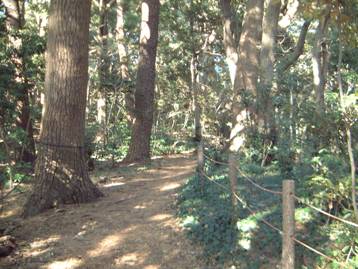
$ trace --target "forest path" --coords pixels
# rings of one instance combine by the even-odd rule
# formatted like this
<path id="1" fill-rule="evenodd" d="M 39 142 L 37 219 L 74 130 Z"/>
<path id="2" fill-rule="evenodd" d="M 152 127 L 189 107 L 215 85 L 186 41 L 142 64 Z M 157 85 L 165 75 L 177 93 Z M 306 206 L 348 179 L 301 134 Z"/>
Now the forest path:
<path id="1" fill-rule="evenodd" d="M 174 205 L 176 193 L 178 189 L 194 171 L 195 161 L 190 155 L 174 155 L 151 161 L 150 165 L 135 165 L 131 167 L 123 167 L 101 171 L 97 176 L 101 175 L 102 181 L 100 187 L 106 196 L 94 203 L 77 206 L 66 206 L 60 209 L 48 211 L 38 216 L 25 220 L 21 220 L 12 233 L 16 237 L 19 244 L 19 249 L 18 253 L 9 258 L 0 260 L 0 268 L 72 269 L 83 268 L 109 269 L 114 268 L 128 269 L 194 269 L 205 268 L 199 259 L 200 251 L 189 242 L 175 217 L 175 209 Z M 15 218 L 19 208 L 12 208 L 13 217 L 8 211 L 8 220 Z"/>

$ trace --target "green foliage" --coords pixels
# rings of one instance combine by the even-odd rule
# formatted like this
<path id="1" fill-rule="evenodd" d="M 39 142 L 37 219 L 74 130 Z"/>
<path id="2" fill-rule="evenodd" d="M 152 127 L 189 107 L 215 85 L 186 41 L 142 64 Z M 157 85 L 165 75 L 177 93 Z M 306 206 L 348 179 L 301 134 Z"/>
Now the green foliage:
<path id="1" fill-rule="evenodd" d="M 195 174 L 187 183 L 182 190 L 178 202 L 179 208 L 178 215 L 183 220 L 182 224 L 188 231 L 191 238 L 203 245 L 205 253 L 211 260 L 218 262 L 222 262 L 233 254 L 237 248 L 237 231 L 235 228 L 236 225 L 232 217 L 232 210 L 230 196 L 224 193 L 209 183 L 205 185 L 204 192 L 201 192 L 200 183 L 200 178 Z M 228 187 L 227 181 L 224 177 L 219 176 L 214 179 Z"/>
<path id="2" fill-rule="evenodd" d="M 157 133 L 152 135 L 151 144 L 151 151 L 153 156 L 164 155 L 181 153 L 192 149 L 195 148 L 195 143 L 185 138 L 179 138 L 176 139 L 169 135 L 165 133 Z"/>
<path id="3" fill-rule="evenodd" d="M 270 261 L 264 260 L 251 259 L 250 257 L 260 250 L 265 251 L 279 251 L 279 246 L 276 233 L 263 225 L 261 221 L 263 218 L 275 222 L 281 220 L 277 213 L 281 211 L 276 205 L 278 200 L 266 195 L 259 197 L 248 187 L 243 179 L 239 177 L 239 187 L 237 192 L 241 199 L 251 206 L 257 214 L 252 214 L 239 203 L 238 207 L 234 209 L 231 203 L 231 196 L 229 192 L 217 186 L 216 184 L 205 181 L 203 190 L 198 174 L 190 178 L 182 189 L 178 198 L 178 216 L 182 221 L 182 225 L 187 231 L 189 236 L 193 241 L 198 242 L 203 248 L 205 257 L 208 262 L 217 266 L 228 266 L 235 265 L 239 268 L 260 268 L 257 267 Z M 228 189 L 230 189 L 230 185 L 227 177 L 227 171 L 221 167 L 206 162 L 206 168 L 212 179 Z M 242 169 L 249 173 L 256 171 L 258 167 L 242 165 Z M 272 180 L 277 181 L 278 177 L 272 178 L 266 177 L 265 182 L 267 183 Z M 266 248 L 270 246 L 269 250 Z"/>
<path id="4" fill-rule="evenodd" d="M 202 192 L 200 177 L 196 175 L 189 179 L 181 191 L 178 200 L 178 215 L 190 238 L 202 246 L 207 261 L 217 266 L 236 265 L 240 268 L 259 268 L 265 264 L 278 264 L 280 259 L 275 253 L 280 253 L 280 235 L 260 221 L 264 219 L 272 223 L 278 228 L 281 224 L 281 202 L 280 197 L 260 191 L 242 178 L 238 178 L 238 188 L 237 192 L 241 199 L 257 212 L 253 215 L 240 205 L 234 210 L 231 205 L 230 196 L 227 191 L 210 182 L 206 181 Z M 292 164 L 291 174 L 296 180 L 297 195 L 306 201 L 330 213 L 349 220 L 353 218 L 350 196 L 351 186 L 347 162 L 336 154 L 326 150 L 320 150 L 317 155 L 300 161 L 298 157 Z M 350 256 L 349 263 L 354 269 L 357 263 L 356 251 L 357 247 L 357 232 L 355 228 L 339 222 L 332 220 L 303 205 L 297 204 L 295 219 L 299 228 L 297 236 L 301 240 L 333 257 L 338 261 L 343 262 Z M 277 161 L 266 167 L 253 163 L 249 155 L 240 161 L 240 168 L 256 182 L 270 189 L 281 189 L 281 181 L 286 177 Z M 327 265 L 327 261 L 304 248 L 297 246 L 297 264 L 301 265 L 303 257 L 310 268 Z M 206 163 L 206 169 L 213 180 L 230 188 L 226 170 L 219 166 Z M 216 156 L 216 152 L 209 148 L 208 153 L 213 158 L 225 159 L 222 156 Z M 327 268 L 339 268 L 334 263 L 330 263 Z M 257 260 L 250 257 L 264 256 L 265 258 Z"/>

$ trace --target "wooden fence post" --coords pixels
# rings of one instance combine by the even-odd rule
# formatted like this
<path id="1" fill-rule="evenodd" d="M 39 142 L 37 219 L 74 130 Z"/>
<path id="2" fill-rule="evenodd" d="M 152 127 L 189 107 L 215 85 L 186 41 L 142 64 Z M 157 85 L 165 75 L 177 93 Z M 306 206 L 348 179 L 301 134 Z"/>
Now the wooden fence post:
<path id="1" fill-rule="evenodd" d="M 294 198 L 295 184 L 294 180 L 284 180 L 283 183 L 282 203 L 283 213 L 283 228 L 282 251 L 282 269 L 294 269 L 295 265 L 295 243 L 293 239 L 295 232 L 295 202 Z"/>

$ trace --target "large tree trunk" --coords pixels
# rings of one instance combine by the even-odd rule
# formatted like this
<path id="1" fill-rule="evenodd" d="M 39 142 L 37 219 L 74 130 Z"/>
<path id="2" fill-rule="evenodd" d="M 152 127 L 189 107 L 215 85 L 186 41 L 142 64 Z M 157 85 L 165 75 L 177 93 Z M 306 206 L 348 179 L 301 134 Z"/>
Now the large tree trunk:
<path id="1" fill-rule="evenodd" d="M 18 115 L 16 122 L 17 127 L 21 128 L 26 135 L 27 140 L 24 147 L 21 148 L 18 155 L 18 159 L 21 161 L 34 163 L 35 159 L 35 147 L 33 135 L 33 124 L 31 119 L 30 108 L 29 90 L 30 90 L 25 73 L 24 67 L 25 55 L 20 56 L 15 56 L 14 61 L 17 67 L 16 72 L 17 80 L 21 86 L 18 87 L 17 92 L 17 101 L 16 107 Z M 16 0 L 4 0 L 3 2 L 6 9 L 6 25 L 8 30 L 19 31 L 24 25 L 24 1 Z M 18 40 L 14 38 L 10 38 L 11 41 L 16 49 L 20 50 L 22 45 L 22 40 Z"/>
<path id="2" fill-rule="evenodd" d="M 150 139 L 153 120 L 154 102 L 155 76 L 155 66 L 157 46 L 159 17 L 160 1 L 158 0 L 142 0 L 142 16 L 140 40 L 140 47 L 135 96 L 135 117 L 132 129 L 131 143 L 125 161 L 131 162 L 138 161 L 142 161 L 150 158 Z"/>
<path id="3" fill-rule="evenodd" d="M 24 217 L 31 216 L 60 204 L 89 202 L 94 200 L 102 195 L 91 181 L 88 175 L 83 148 L 84 140 L 86 96 L 86 87 L 88 80 L 88 52 L 89 30 L 90 0 L 77 1 L 69 0 L 53 0 L 50 7 L 49 28 L 48 33 L 45 87 L 46 92 L 43 117 L 41 124 L 39 156 L 36 162 L 35 175 L 36 182 L 32 193 L 25 206 Z"/>
<path id="4" fill-rule="evenodd" d="M 257 82 L 259 70 L 259 50 L 258 48 L 261 41 L 261 30 L 263 15 L 263 0 L 248 0 L 239 44 L 240 49 L 234 88 L 233 109 L 232 107 L 233 119 L 233 125 L 230 136 L 231 143 L 229 153 L 229 174 L 232 192 L 236 192 L 237 180 L 236 157 L 237 153 L 245 141 L 245 121 L 249 112 L 254 118 L 256 115 L 256 109 L 254 104 L 257 96 Z M 236 204 L 236 200 L 232 194 L 232 200 L 234 205 Z"/>
<path id="5" fill-rule="evenodd" d="M 264 120 L 265 129 L 267 130 L 267 140 L 274 144 L 275 144 L 277 135 L 276 133 L 276 129 L 274 110 L 271 97 L 274 75 L 274 64 L 275 60 L 274 51 L 276 43 L 275 42 L 281 5 L 281 0 L 269 0 L 268 5 L 263 18 L 263 23 L 260 59 L 260 69 L 261 73 L 260 86 L 260 97 L 258 109 Z"/>

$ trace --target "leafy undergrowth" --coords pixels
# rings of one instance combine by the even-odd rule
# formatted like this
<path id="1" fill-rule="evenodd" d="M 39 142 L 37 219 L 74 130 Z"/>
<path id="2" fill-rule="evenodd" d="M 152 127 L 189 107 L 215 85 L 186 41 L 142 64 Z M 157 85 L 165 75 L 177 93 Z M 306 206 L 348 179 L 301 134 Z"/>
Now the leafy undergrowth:
<path id="1" fill-rule="evenodd" d="M 275 268 L 280 265 L 281 253 L 281 235 L 277 232 L 262 222 L 263 218 L 281 230 L 282 216 L 281 196 L 259 190 L 252 185 L 239 174 L 237 192 L 242 201 L 236 208 L 232 208 L 230 195 L 228 191 L 205 179 L 205 184 L 202 188 L 199 176 L 195 175 L 188 180 L 186 184 L 181 190 L 178 200 L 178 215 L 189 237 L 203 246 L 205 256 L 208 263 L 219 268 L 238 268 L 242 269 L 269 268 Z M 349 254 L 350 262 L 347 268 L 358 268 L 358 262 L 356 254 L 358 240 L 357 231 L 339 222 L 333 222 L 304 206 L 296 204 L 296 237 L 340 262 L 345 262 Z M 280 190 L 283 178 L 274 166 L 263 169 L 261 167 L 250 164 L 241 167 L 250 177 L 262 186 L 274 190 Z M 337 263 L 332 263 L 296 244 L 296 260 L 297 268 L 343 268 Z M 230 189 L 229 181 L 227 177 L 228 171 L 224 167 L 206 164 L 206 172 L 212 179 Z M 296 181 L 297 194 L 306 197 L 308 193 L 303 183 Z M 247 206 L 252 210 L 247 210 Z"/>

